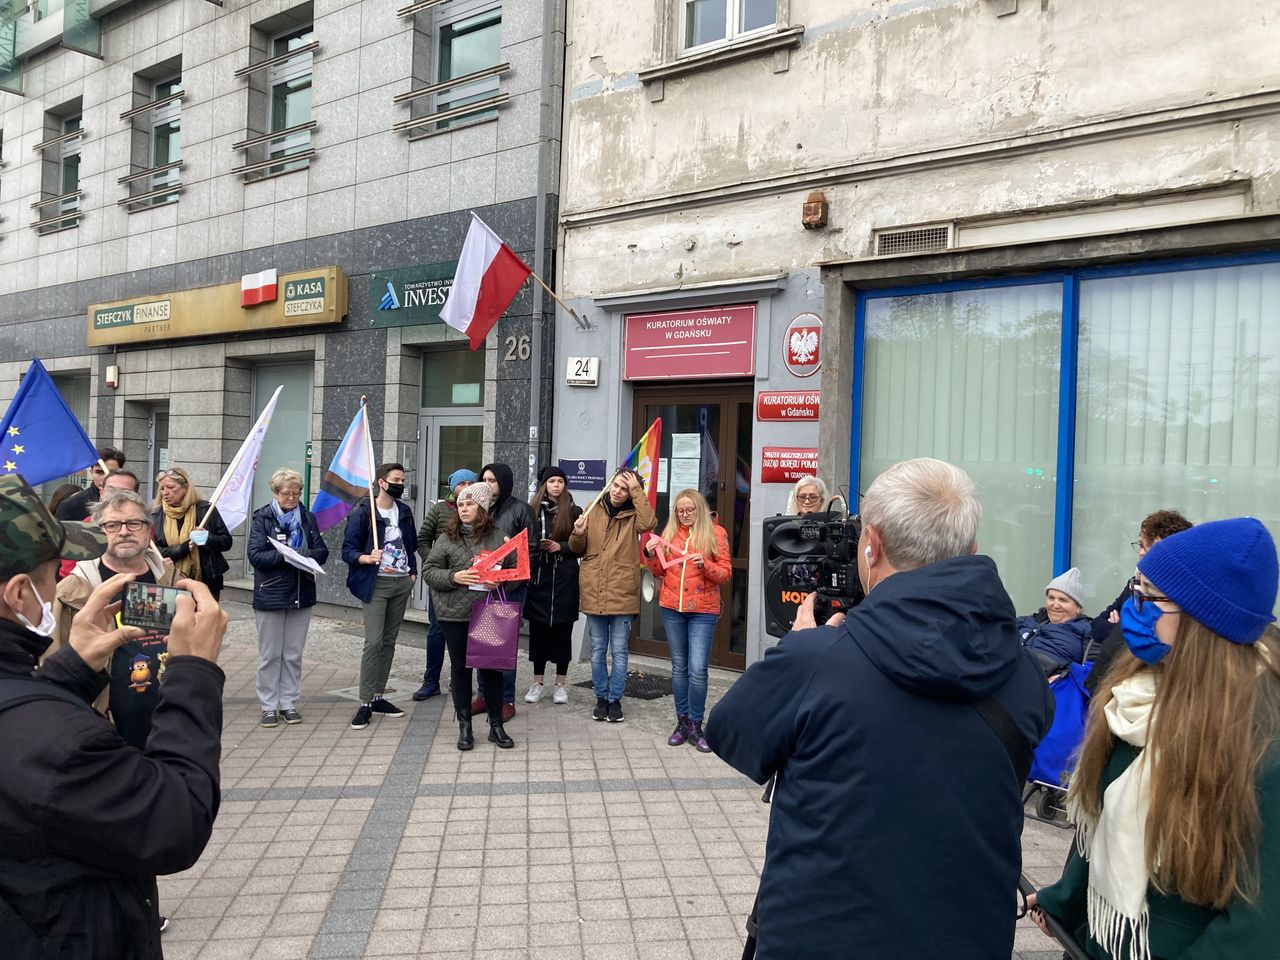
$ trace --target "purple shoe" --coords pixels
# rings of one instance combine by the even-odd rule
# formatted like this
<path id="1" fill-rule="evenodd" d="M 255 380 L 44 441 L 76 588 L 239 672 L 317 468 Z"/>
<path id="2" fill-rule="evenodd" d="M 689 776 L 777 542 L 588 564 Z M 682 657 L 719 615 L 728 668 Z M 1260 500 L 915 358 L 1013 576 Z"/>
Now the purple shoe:
<path id="1" fill-rule="evenodd" d="M 688 741 L 690 734 L 690 726 L 688 717 L 683 715 L 678 715 L 678 722 L 674 731 L 669 737 L 667 742 L 669 746 L 680 746 Z"/>
<path id="2" fill-rule="evenodd" d="M 692 741 L 699 752 L 708 753 L 711 749 L 705 737 L 701 721 L 691 721 L 688 735 L 688 739 Z"/>

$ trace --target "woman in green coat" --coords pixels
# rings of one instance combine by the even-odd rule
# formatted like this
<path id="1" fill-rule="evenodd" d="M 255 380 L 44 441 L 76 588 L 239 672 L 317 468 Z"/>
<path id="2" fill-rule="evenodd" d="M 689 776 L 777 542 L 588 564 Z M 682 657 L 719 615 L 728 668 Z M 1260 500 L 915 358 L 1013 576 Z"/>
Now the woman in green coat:
<path id="1" fill-rule="evenodd" d="M 1276 547 L 1268 531 L 1254 518 L 1210 522 L 1160 540 L 1140 561 L 1132 595 L 1121 608 L 1121 626 L 1128 650 L 1113 661 L 1092 703 L 1079 759 L 1069 787 L 1068 808 L 1077 827 L 1077 847 L 1060 880 L 1033 897 L 1033 918 L 1045 930 L 1044 911 L 1078 934 L 1090 957 L 1106 960 L 1239 960 L 1280 956 L 1280 632 L 1272 625 L 1278 578 Z"/>
<path id="2" fill-rule="evenodd" d="M 479 481 L 463 488 L 457 498 L 457 513 L 449 522 L 443 534 L 434 542 L 423 566 L 423 577 L 430 588 L 438 622 L 443 632 L 450 660 L 451 690 L 460 731 L 457 746 L 459 750 L 471 750 L 474 745 L 471 708 L 472 696 L 472 670 L 466 667 L 467 638 L 472 607 L 487 596 L 480 576 L 471 568 L 475 555 L 501 547 L 505 540 L 487 511 L 492 499 L 492 491 L 488 484 Z M 501 748 L 511 748 L 515 744 L 504 729 L 502 715 L 502 672 L 497 670 L 482 669 L 477 672 L 488 705 L 490 732 L 487 739 Z"/>

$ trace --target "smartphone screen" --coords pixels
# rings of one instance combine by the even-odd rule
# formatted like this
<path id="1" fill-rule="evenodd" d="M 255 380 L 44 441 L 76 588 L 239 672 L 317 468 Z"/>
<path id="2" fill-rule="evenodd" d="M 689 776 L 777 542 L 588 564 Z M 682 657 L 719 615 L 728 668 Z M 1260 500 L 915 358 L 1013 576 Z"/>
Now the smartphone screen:
<path id="1" fill-rule="evenodd" d="M 121 622 L 126 625 L 140 627 L 147 630 L 168 633 L 175 615 L 178 596 L 185 594 L 189 596 L 189 592 L 172 587 L 132 582 L 127 585 L 121 615 Z"/>

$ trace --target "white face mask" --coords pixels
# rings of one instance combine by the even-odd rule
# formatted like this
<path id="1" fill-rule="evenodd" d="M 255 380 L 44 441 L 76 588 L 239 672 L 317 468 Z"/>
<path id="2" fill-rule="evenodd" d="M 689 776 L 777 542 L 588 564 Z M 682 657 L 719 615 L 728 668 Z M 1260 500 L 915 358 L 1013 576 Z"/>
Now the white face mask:
<path id="1" fill-rule="evenodd" d="M 52 608 L 52 603 L 43 600 L 32 582 L 31 589 L 36 598 L 41 605 L 42 617 L 39 625 L 32 624 L 21 611 L 15 610 L 15 614 L 20 622 L 33 632 L 42 637 L 49 637 L 53 634 L 56 624 Z"/>

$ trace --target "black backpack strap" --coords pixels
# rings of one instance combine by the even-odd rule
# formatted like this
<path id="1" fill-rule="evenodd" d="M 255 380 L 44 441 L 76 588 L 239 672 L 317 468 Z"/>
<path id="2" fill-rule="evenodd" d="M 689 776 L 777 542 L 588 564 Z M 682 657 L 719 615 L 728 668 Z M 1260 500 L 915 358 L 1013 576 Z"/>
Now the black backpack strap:
<path id="1" fill-rule="evenodd" d="M 972 704 L 973 706 L 1000 739 L 1008 754 L 1016 774 L 1019 787 L 1026 782 L 1032 764 L 1033 752 L 1005 707 L 993 696 L 989 696 Z"/>
<path id="2" fill-rule="evenodd" d="M 38 700 L 58 700 L 78 705 L 87 709 L 93 709 L 83 699 L 71 691 L 57 684 L 32 677 L 0 677 L 0 712 L 21 704 Z"/>

